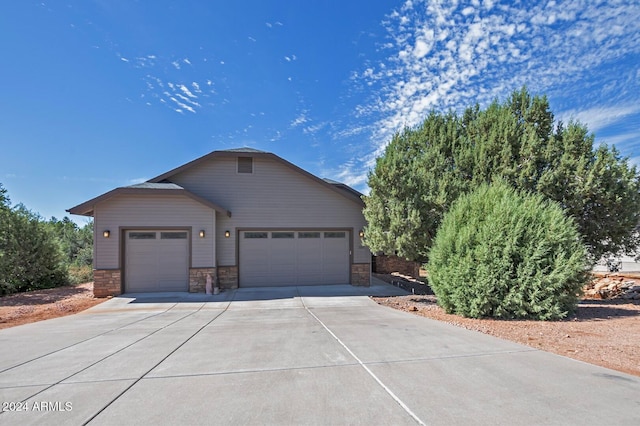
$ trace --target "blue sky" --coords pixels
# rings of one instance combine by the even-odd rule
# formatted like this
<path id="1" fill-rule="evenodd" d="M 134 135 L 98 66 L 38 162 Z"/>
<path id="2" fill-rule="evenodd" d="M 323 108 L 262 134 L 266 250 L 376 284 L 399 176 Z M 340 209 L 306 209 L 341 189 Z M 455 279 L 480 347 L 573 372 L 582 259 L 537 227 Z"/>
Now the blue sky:
<path id="1" fill-rule="evenodd" d="M 96 0 L 46 1 L 8 0 L 0 3 L 0 79 L 2 90 L 0 109 L 0 179 L 14 203 L 20 202 L 47 218 L 65 216 L 65 210 L 114 188 L 144 181 L 214 150 L 248 146 L 274 153 L 319 176 L 339 180 L 365 192 L 367 171 L 396 130 L 418 124 L 430 110 L 460 110 L 477 102 L 483 105 L 527 84 L 532 93 L 547 94 L 556 118 L 581 120 L 595 133 L 597 141 L 616 145 L 624 155 L 640 165 L 640 3 L 636 0 L 511 1 L 334 1 L 170 1 Z"/>

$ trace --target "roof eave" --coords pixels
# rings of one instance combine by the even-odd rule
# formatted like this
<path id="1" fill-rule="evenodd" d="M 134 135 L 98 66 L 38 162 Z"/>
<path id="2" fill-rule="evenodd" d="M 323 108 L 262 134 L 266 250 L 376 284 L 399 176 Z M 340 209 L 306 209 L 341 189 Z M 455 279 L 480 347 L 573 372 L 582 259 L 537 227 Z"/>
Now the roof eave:
<path id="1" fill-rule="evenodd" d="M 218 212 L 231 217 L 231 212 L 224 208 L 184 189 L 156 189 L 142 188 L 120 187 L 85 202 L 66 211 L 72 214 L 87 216 L 93 216 L 94 212 L 94 206 L 111 198 L 118 195 L 183 195 Z"/>

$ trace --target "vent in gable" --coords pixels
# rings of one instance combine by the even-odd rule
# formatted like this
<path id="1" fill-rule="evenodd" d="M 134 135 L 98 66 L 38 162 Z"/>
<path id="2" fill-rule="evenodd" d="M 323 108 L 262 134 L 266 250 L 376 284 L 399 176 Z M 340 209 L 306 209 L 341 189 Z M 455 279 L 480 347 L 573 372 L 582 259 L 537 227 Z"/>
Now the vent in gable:
<path id="1" fill-rule="evenodd" d="M 238 157 L 237 160 L 237 172 L 240 173 L 253 173 L 253 158 L 251 157 Z"/>

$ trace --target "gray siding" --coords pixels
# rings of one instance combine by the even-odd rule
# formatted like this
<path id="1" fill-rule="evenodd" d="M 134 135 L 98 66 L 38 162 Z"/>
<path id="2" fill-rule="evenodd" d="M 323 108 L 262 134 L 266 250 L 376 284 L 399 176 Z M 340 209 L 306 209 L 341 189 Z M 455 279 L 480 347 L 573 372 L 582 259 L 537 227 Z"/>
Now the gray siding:
<path id="1" fill-rule="evenodd" d="M 120 195 L 95 205 L 94 216 L 95 242 L 94 247 L 94 269 L 111 269 L 120 268 L 120 238 L 119 231 L 120 227 L 131 229 L 137 227 L 192 227 L 191 238 L 191 267 L 213 267 L 215 260 L 215 211 L 185 196 L 145 196 L 137 197 L 129 195 Z M 111 233 L 110 239 L 104 238 L 102 234 L 107 228 Z M 200 238 L 198 234 L 200 230 L 205 230 L 205 238 Z"/>
<path id="2" fill-rule="evenodd" d="M 370 251 L 365 247 L 361 247 L 358 233 L 365 225 L 361 206 L 313 180 L 278 162 L 268 159 L 254 158 L 254 172 L 250 174 L 237 174 L 236 169 L 236 158 L 219 158 L 204 162 L 172 177 L 171 180 L 184 188 L 229 210 L 232 214 L 231 218 L 221 215 L 216 215 L 218 259 L 220 265 L 236 265 L 236 229 L 253 227 L 260 228 L 345 228 L 353 229 L 353 263 L 370 263 Z M 224 230 L 230 230 L 231 238 L 224 238 Z"/>

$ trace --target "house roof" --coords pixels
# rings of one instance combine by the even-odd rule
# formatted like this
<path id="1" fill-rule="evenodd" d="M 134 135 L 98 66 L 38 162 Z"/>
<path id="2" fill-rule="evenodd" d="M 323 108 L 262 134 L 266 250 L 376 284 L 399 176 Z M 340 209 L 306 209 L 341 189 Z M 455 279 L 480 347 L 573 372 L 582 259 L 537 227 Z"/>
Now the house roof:
<path id="1" fill-rule="evenodd" d="M 140 196 L 153 195 L 180 195 L 185 196 L 218 212 L 231 217 L 231 212 L 203 198 L 196 195 L 176 184 L 168 182 L 146 182 L 124 187 L 120 187 L 94 198 L 72 208 L 67 210 L 68 213 L 87 216 L 93 216 L 95 204 L 107 200 L 115 196 L 124 194 Z"/>
<path id="2" fill-rule="evenodd" d="M 170 178 L 175 175 L 208 160 L 216 158 L 249 156 L 257 158 L 266 158 L 278 162 L 325 187 L 358 204 L 363 205 L 362 194 L 354 189 L 342 183 L 329 179 L 322 179 L 302 169 L 274 154 L 247 147 L 214 151 L 145 182 L 125 187 L 120 187 L 85 202 L 66 211 L 72 214 L 93 216 L 94 206 L 98 203 L 119 195 L 125 194 L 142 196 L 149 195 L 183 195 L 230 217 L 231 212 L 197 195 L 174 183 L 170 182 Z"/>
<path id="3" fill-rule="evenodd" d="M 225 150 L 221 150 L 218 152 L 228 152 L 247 153 L 267 153 L 266 151 L 262 151 L 254 148 L 246 147 L 242 147 L 240 148 L 236 148 Z"/>
<path id="4" fill-rule="evenodd" d="M 343 183 L 326 178 L 323 178 L 324 181 L 340 189 L 341 190 L 345 191 L 360 198 L 364 195 L 363 194 L 351 187 Z"/>
<path id="5" fill-rule="evenodd" d="M 155 189 L 177 189 L 179 190 L 184 188 L 174 183 L 168 182 L 157 183 L 147 182 L 140 183 L 125 187 L 126 188 L 132 188 Z"/>
<path id="6" fill-rule="evenodd" d="M 250 156 L 256 158 L 266 158 L 280 163 L 300 174 L 337 193 L 360 205 L 364 205 L 361 193 L 346 185 L 332 180 L 322 179 L 272 153 L 246 147 L 233 149 L 214 151 L 147 181 L 150 183 L 157 183 L 170 181 L 172 176 L 192 168 L 206 161 L 216 158 Z"/>

